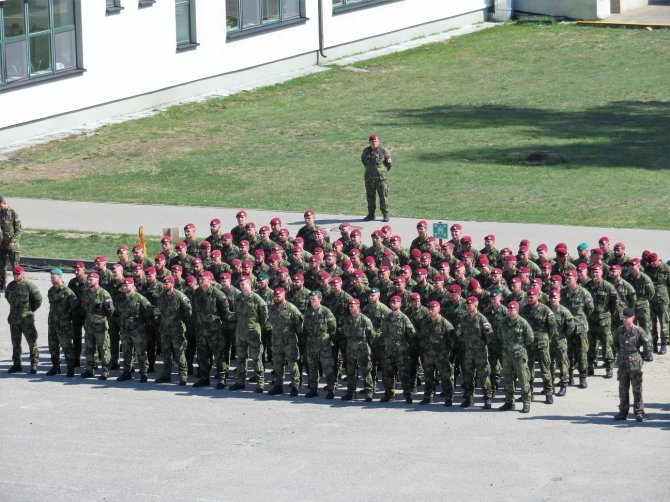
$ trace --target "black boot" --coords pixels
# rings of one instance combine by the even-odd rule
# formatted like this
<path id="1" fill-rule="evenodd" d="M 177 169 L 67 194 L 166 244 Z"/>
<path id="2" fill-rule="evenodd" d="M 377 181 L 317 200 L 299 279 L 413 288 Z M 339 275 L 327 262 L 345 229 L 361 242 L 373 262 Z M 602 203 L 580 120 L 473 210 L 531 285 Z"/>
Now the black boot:
<path id="1" fill-rule="evenodd" d="M 500 411 L 509 411 L 514 409 L 515 407 L 514 403 L 512 403 L 506 402 L 497 409 Z"/>
<path id="2" fill-rule="evenodd" d="M 130 372 L 128 371 L 124 371 L 117 379 L 118 383 L 119 382 L 127 381 L 132 379 L 132 376 Z"/>
<path id="3" fill-rule="evenodd" d="M 317 389 L 313 388 L 309 388 L 311 389 L 306 393 L 304 397 L 307 398 L 312 398 L 317 397 L 318 393 Z"/>
<path id="4" fill-rule="evenodd" d="M 618 412 L 613 418 L 618 421 L 622 421 L 627 419 L 628 413 L 627 411 L 622 410 Z"/>
<path id="5" fill-rule="evenodd" d="M 376 218 L 375 217 L 374 213 L 368 213 L 368 214 L 364 219 L 363 217 L 363 221 L 372 221 Z"/>
<path id="6" fill-rule="evenodd" d="M 22 367 L 21 364 L 14 363 L 13 366 L 8 369 L 8 373 L 15 373 L 20 372 L 22 371 Z"/>
<path id="7" fill-rule="evenodd" d="M 53 376 L 59 374 L 61 374 L 61 370 L 60 365 L 54 365 L 46 374 L 46 376 Z"/>

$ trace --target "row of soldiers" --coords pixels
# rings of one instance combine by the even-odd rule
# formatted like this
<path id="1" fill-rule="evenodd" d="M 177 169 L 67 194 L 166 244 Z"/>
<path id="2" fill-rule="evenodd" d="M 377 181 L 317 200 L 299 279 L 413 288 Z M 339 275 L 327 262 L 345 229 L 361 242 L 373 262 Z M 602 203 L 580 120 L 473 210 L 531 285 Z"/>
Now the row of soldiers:
<path id="1" fill-rule="evenodd" d="M 631 295 L 620 298 L 621 264 L 602 260 L 606 253 L 590 252 L 590 272 L 585 281 L 578 272 L 580 264 L 567 259 L 567 246 L 556 245 L 556 259 L 541 260 L 542 246 L 538 246 L 538 261 L 526 261 L 528 244 L 522 243 L 517 257 L 487 246 L 477 254 L 468 249 L 469 239 L 464 236 L 444 244 L 437 258 L 433 252 L 435 240 L 425 235 L 427 222 L 417 223 L 418 236 L 408 251 L 396 245 L 400 237 L 391 234 L 388 225 L 372 234 L 372 247 L 360 244 L 360 231 L 341 224 L 341 240 L 324 244 L 323 233 L 313 222 L 313 211 L 305 213 L 306 224 L 296 238 L 271 242 L 271 248 L 263 249 L 267 227 L 262 227 L 260 240 L 251 247 L 250 223 L 243 221 L 245 233 L 238 232 L 238 247 L 230 234 L 220 234 L 220 220 L 212 220 L 208 240 L 197 242 L 194 225 L 185 226 L 186 239 L 171 250 L 171 238 L 164 237 L 154 263 L 144 256 L 142 246 L 134 246 L 132 261 L 125 246 L 118 248 L 119 261 L 108 271 L 105 257 L 96 257 L 95 270 L 86 277 L 83 263 L 76 263 L 70 289 L 77 300 L 64 306 L 50 315 L 50 346 L 52 327 L 69 312 L 75 341 L 70 359 L 62 341 L 70 375 L 79 361 L 75 340 L 81 340 L 81 324 L 85 326 L 87 367 L 82 376 L 93 376 L 96 350 L 102 359 L 102 379 L 118 364 L 119 340 L 123 340 L 124 366 L 120 380 L 131 379 L 131 362 L 137 356 L 142 381 L 153 367 L 159 345 L 164 358 L 164 373 L 156 381 L 170 382 L 173 357 L 179 364 L 180 384 L 185 384 L 197 347 L 199 378 L 194 386 L 208 385 L 213 364 L 218 388 L 225 388 L 232 352 L 238 356 L 237 379 L 230 389 L 246 387 L 247 356 L 253 360 L 256 391 L 263 392 L 264 364 L 269 356 L 273 359 L 275 382 L 269 393 L 283 393 L 284 367 L 290 366 L 291 393 L 296 395 L 303 368 L 309 379 L 308 397 L 316 396 L 319 370 L 326 376 L 328 398 L 333 396 L 340 366 L 346 367 L 348 391 L 343 398 L 353 397 L 357 370 L 362 375 L 366 400 L 372 398 L 373 377 L 380 366 L 384 371 L 385 401 L 395 394 L 394 376 L 398 373 L 407 401 L 415 389 L 417 367 L 420 360 L 426 381 L 423 403 L 431 402 L 439 374 L 447 404 L 452 403 L 454 373 L 462 371 L 465 389 L 463 405 L 470 406 L 474 390 L 474 375 L 479 376 L 486 408 L 503 372 L 506 348 L 503 324 L 509 324 L 509 312 L 517 311 L 523 340 L 509 350 L 521 353 L 520 345 L 529 352 L 525 365 L 528 377 L 538 360 L 547 402 L 553 402 L 553 363 L 561 377 L 558 395 L 564 395 L 576 366 L 579 370 L 580 387 L 586 388 L 586 377 L 594 371 L 598 342 L 603 350 L 607 378 L 612 376 L 612 326 L 621 320 L 621 305 L 630 305 Z M 629 276 L 642 274 L 638 259 L 627 259 L 624 268 Z M 52 272 L 53 289 L 63 290 L 62 273 Z M 610 275 L 620 272 L 614 284 L 603 279 L 603 266 L 610 266 Z M 20 345 L 17 359 L 11 370 L 20 371 Z M 645 270 L 658 261 L 647 255 Z M 645 310 L 637 297 L 633 307 Z M 58 361 L 58 343 L 51 357 Z M 54 361 L 51 374 L 61 371 Z M 661 352 L 668 340 L 662 335 Z M 521 380 L 518 366 L 512 373 Z M 247 215 L 238 212 L 238 223 Z M 253 262 L 245 253 L 253 250 Z M 658 287 L 646 296 L 654 298 Z M 484 241 L 496 241 L 490 234 Z"/>

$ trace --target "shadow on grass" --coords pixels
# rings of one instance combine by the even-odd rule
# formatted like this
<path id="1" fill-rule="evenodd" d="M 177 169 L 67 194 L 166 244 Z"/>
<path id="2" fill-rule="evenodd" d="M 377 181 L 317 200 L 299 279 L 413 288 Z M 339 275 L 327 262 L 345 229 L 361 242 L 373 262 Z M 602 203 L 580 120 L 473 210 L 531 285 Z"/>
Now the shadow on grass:
<path id="1" fill-rule="evenodd" d="M 633 101 L 621 101 L 578 111 L 565 111 L 523 107 L 488 106 L 439 106 L 410 110 L 388 110 L 389 114 L 405 127 L 413 122 L 415 126 L 455 130 L 491 129 L 492 140 L 499 141 L 507 135 L 512 146 L 493 147 L 455 148 L 440 152 L 420 154 L 418 160 L 430 162 L 442 162 L 466 158 L 493 164 L 523 163 L 530 151 L 545 149 L 557 150 L 563 159 L 558 165 L 565 168 L 594 167 L 631 167 L 655 170 L 670 169 L 670 102 L 654 101 L 645 102 Z"/>

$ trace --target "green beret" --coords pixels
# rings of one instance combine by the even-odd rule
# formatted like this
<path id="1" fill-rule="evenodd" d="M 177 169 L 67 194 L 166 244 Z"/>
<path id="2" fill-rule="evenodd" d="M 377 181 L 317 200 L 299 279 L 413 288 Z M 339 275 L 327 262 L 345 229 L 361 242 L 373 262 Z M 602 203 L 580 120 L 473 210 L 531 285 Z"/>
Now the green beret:
<path id="1" fill-rule="evenodd" d="M 322 297 L 322 293 L 319 289 L 311 291 L 309 296 L 312 297 Z"/>
<path id="2" fill-rule="evenodd" d="M 502 295 L 502 292 L 498 289 L 493 289 L 490 293 L 491 296 L 494 297 Z"/>
<path id="3" fill-rule="evenodd" d="M 268 280 L 269 280 L 269 276 L 265 273 L 264 272 L 259 274 L 258 279 L 259 281 Z"/>
<path id="4" fill-rule="evenodd" d="M 63 271 L 59 268 L 55 268 L 50 271 L 50 274 L 54 275 L 58 275 L 61 276 L 63 273 Z"/>

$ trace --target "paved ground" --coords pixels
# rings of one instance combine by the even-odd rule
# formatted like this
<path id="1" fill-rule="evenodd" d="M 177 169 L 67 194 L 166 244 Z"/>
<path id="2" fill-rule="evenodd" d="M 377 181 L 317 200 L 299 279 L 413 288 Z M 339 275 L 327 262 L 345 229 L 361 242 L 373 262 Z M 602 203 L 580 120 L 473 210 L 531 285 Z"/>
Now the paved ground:
<path id="1" fill-rule="evenodd" d="M 645 393 L 649 421 L 616 423 L 612 420 L 617 404 L 617 380 L 606 380 L 600 367 L 587 390 L 569 389 L 568 395 L 549 407 L 538 394 L 529 415 L 483 410 L 480 400 L 473 409 L 444 408 L 439 402 L 430 406 L 332 401 L 282 397 L 168 385 L 108 382 L 43 376 L 49 366 L 46 344 L 46 305 L 37 312 L 43 363 L 37 376 L 6 374 L 12 354 L 7 325 L 0 326 L 0 432 L 4 454 L 0 458 L 0 499 L 15 501 L 42 499 L 135 500 L 141 497 L 159 500 L 221 500 L 268 497 L 281 500 L 303 497 L 331 500 L 482 498 L 498 500 L 574 500 L 576 494 L 583 499 L 628 500 L 633 497 L 663 499 L 670 488 L 665 467 L 670 421 L 669 355 L 645 366 Z M 235 209 L 92 204 L 10 198 L 10 204 L 20 211 L 25 227 L 134 231 L 141 223 L 151 235 L 192 220 L 202 233 L 211 218 L 220 217 L 232 227 Z M 647 246 L 668 254 L 670 232 L 471 222 L 461 222 L 478 244 L 485 233 L 496 232 L 501 245 L 516 246 L 524 236 L 534 243 L 566 241 L 572 248 L 584 239 L 594 245 L 602 234 L 627 243 L 634 255 Z M 264 223 L 278 213 L 294 232 L 302 222 L 301 213 L 250 211 L 250 220 Z M 415 234 L 415 220 L 392 218 L 391 225 L 408 242 Z M 319 223 L 333 229 L 342 220 L 356 221 L 353 215 L 319 215 Z M 46 295 L 48 275 L 29 274 Z M 381 222 L 355 222 L 367 232 L 381 226 Z M 5 318 L 8 310 L 6 302 L 0 300 L 0 318 Z M 501 396 L 496 396 L 494 408 L 501 404 Z"/>
<path id="2" fill-rule="evenodd" d="M 635 9 L 619 14 L 614 14 L 604 20 L 605 22 L 627 23 L 642 24 L 646 23 L 659 24 L 665 24 L 670 25 L 670 2 L 663 2 L 659 1 L 649 5 Z"/>

